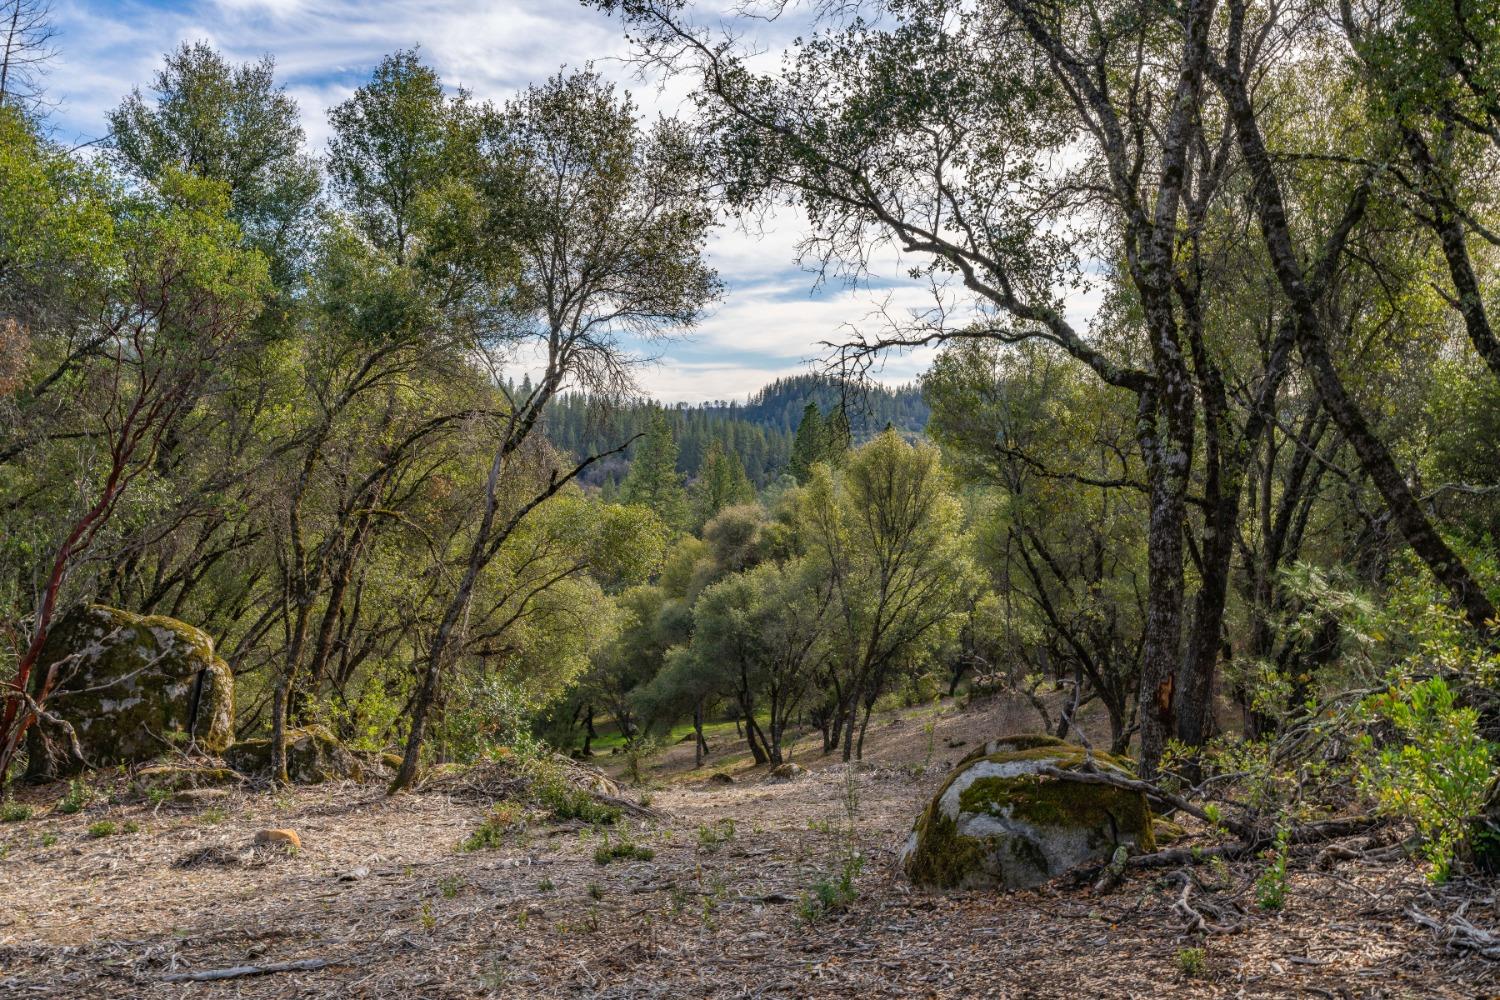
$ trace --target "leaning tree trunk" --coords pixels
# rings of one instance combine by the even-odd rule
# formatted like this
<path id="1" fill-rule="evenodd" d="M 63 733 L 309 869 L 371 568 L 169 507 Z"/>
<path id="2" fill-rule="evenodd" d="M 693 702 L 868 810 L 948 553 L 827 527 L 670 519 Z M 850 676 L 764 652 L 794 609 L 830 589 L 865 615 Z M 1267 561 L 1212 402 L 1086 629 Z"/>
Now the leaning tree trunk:
<path id="1" fill-rule="evenodd" d="M 1296 342 L 1323 405 L 1357 455 L 1361 465 L 1381 495 L 1404 538 L 1476 630 L 1492 636 L 1496 609 L 1460 558 L 1449 547 L 1424 512 L 1414 491 L 1342 382 L 1324 337 L 1319 317 L 1292 241 L 1282 192 L 1243 79 L 1234 65 L 1216 68 L 1215 77 L 1225 98 L 1250 175 L 1263 240 L 1279 283 L 1293 309 L 1296 320 Z"/>

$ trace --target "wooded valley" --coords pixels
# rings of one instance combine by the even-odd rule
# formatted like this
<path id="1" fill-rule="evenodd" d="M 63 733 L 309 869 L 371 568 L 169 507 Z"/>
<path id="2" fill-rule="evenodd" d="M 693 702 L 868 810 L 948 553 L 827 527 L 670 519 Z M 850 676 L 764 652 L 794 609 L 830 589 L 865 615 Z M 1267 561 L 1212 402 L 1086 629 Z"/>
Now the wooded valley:
<path id="1" fill-rule="evenodd" d="M 672 114 L 644 110 L 616 66 L 567 67 L 510 95 L 481 95 L 443 78 L 424 48 L 386 53 L 314 124 L 268 56 L 246 63 L 201 40 L 169 49 L 151 80 L 122 80 L 106 138 L 76 147 L 58 139 L 45 71 L 59 41 L 47 0 L 3 0 L 0 24 L 0 865 L 0 992 L 20 996 L 583 996 L 1478 996 L 1500 991 L 1500 333 L 1500 5 L 1397 0 L 1007 0 L 751 5 L 726 13 L 681 0 L 595 0 L 578 8 L 628 39 L 631 80 L 689 95 Z M 666 346 L 689 339 L 742 289 L 712 240 L 768 218 L 795 219 L 807 283 L 880 288 L 894 269 L 926 287 L 929 308 L 880 310 L 808 347 L 809 365 L 743 399 L 663 404 L 646 388 Z M 916 355 L 926 367 L 913 384 L 882 381 L 885 363 Z M 786 20 L 799 34 L 768 55 L 753 32 Z"/>

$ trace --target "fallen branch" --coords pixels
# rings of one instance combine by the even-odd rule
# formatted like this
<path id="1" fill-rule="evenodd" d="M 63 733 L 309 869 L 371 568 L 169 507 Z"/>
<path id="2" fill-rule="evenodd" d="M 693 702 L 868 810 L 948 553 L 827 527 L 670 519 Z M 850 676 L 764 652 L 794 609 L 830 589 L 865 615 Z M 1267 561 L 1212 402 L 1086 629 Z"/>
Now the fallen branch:
<path id="1" fill-rule="evenodd" d="M 625 798 L 595 791 L 590 793 L 594 798 L 607 805 L 617 808 L 630 815 L 659 822 L 665 822 L 669 817 L 666 813 Z"/>
<path id="2" fill-rule="evenodd" d="M 1184 869 L 1177 873 L 1182 883 L 1181 893 L 1173 906 L 1174 912 L 1183 917 L 1186 923 L 1186 929 L 1189 933 L 1212 934 L 1232 934 L 1240 932 L 1245 928 L 1247 921 L 1243 919 L 1229 923 L 1221 923 L 1212 921 L 1191 904 L 1191 895 L 1195 882 L 1190 872 Z M 1217 919 L 1222 919 L 1223 911 L 1215 904 L 1210 904 L 1207 908 L 1214 910 L 1213 916 Z"/>
<path id="3" fill-rule="evenodd" d="M 1450 950 L 1474 953 L 1489 960 L 1500 960 L 1500 936 L 1475 926 L 1465 919 L 1462 909 L 1443 922 L 1428 915 L 1414 905 L 1409 905 L 1405 911 L 1406 915 L 1420 925 L 1431 930 L 1435 936 Z"/>
<path id="4" fill-rule="evenodd" d="M 204 970 L 195 972 L 174 974 L 164 977 L 164 982 L 203 982 L 290 971 L 309 971 L 323 968 L 330 964 L 326 959 L 306 959 L 296 961 L 257 966 L 253 965 L 239 966 L 215 970 Z"/>
<path id="5" fill-rule="evenodd" d="M 1175 808 L 1215 826 L 1222 826 L 1246 841 L 1254 841 L 1260 839 L 1260 834 L 1253 826 L 1234 820 L 1221 817 L 1215 817 L 1202 808 L 1173 793 L 1167 792 L 1151 782 L 1127 777 L 1122 774 L 1101 770 L 1064 769 L 1045 764 L 1038 772 L 1052 777 L 1077 783 L 1103 785 L 1139 792 L 1149 797 L 1166 803 Z"/>

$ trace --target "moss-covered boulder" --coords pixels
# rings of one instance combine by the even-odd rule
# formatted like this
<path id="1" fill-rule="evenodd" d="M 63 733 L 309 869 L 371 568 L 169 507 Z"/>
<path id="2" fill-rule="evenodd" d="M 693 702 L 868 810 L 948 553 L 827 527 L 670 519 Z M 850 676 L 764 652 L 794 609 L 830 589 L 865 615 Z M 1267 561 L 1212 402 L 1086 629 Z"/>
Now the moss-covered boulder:
<path id="1" fill-rule="evenodd" d="M 286 746 L 288 779 L 297 784 L 311 784 L 342 780 L 363 780 L 365 771 L 359 760 L 339 742 L 336 736 L 324 726 L 314 724 L 286 730 Z M 224 754 L 226 762 L 235 769 L 248 774 L 269 773 L 271 765 L 271 740 L 267 738 L 254 738 L 234 743 Z"/>
<path id="2" fill-rule="evenodd" d="M 195 746 L 215 755 L 233 743 L 233 677 L 226 663 L 215 654 L 212 638 L 197 628 L 166 616 L 144 616 L 93 603 L 70 610 L 51 628 L 39 662 L 39 676 L 57 667 L 52 709 L 75 728 L 87 764 L 100 765 L 141 762 L 161 755 L 165 742 Z"/>
<path id="3" fill-rule="evenodd" d="M 914 883 L 937 888 L 1023 888 L 1037 885 L 1083 863 L 1109 857 L 1118 844 L 1149 852 L 1154 849 L 1151 812 L 1143 794 L 1106 786 L 1071 782 L 1041 773 L 1048 766 L 1064 770 L 1079 769 L 1090 756 L 1095 766 L 1128 773 L 1127 762 L 1046 736 L 1023 735 L 990 741 L 969 754 L 952 772 L 916 822 L 901 855 L 903 867 Z"/>

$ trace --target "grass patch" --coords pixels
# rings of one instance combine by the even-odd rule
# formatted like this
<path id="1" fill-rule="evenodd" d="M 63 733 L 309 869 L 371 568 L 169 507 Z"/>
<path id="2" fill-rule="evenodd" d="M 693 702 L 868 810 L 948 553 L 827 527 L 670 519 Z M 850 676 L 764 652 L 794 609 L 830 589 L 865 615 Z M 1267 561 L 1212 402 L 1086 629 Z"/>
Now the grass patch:
<path id="1" fill-rule="evenodd" d="M 494 849 L 502 846 L 505 835 L 517 827 L 523 818 L 519 805 L 509 802 L 502 802 L 493 806 L 484 821 L 460 845 L 462 850 L 471 852 L 486 849 Z"/>
<path id="2" fill-rule="evenodd" d="M 655 857 L 654 849 L 626 840 L 621 840 L 613 843 L 607 841 L 596 849 L 593 857 L 597 865 L 607 865 L 616 860 L 637 860 L 648 861 Z"/>
<path id="3" fill-rule="evenodd" d="M 30 819 L 34 811 L 30 805 L 14 802 L 7 802 L 0 806 L 0 822 L 20 822 Z"/>
<path id="4" fill-rule="evenodd" d="M 724 844 L 734 839 L 736 831 L 735 821 L 731 818 L 725 817 L 712 824 L 703 824 L 698 827 L 697 832 L 699 847 L 704 853 L 714 853 Z"/>
<path id="5" fill-rule="evenodd" d="M 111 836 L 118 832 L 117 824 L 110 820 L 100 820 L 90 825 L 87 829 L 87 835 L 91 838 L 98 839 Z"/>
<path id="6" fill-rule="evenodd" d="M 863 857 L 852 853 L 847 857 L 837 878 L 819 880 L 800 898 L 798 914 L 805 923 L 814 924 L 835 914 L 846 911 L 859 897 L 853 882 L 863 870 Z"/>

